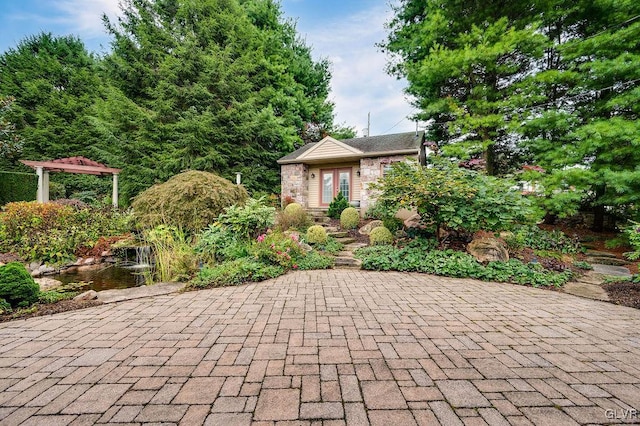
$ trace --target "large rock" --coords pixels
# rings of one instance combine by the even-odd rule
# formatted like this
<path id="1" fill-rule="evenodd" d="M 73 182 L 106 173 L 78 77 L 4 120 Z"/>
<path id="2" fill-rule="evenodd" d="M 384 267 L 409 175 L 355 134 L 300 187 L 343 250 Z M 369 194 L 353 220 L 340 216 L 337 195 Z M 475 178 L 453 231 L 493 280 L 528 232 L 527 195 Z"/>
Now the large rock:
<path id="1" fill-rule="evenodd" d="M 98 293 L 93 290 L 89 290 L 85 292 L 78 295 L 73 298 L 73 300 L 79 301 L 94 300 L 98 298 Z"/>
<path id="2" fill-rule="evenodd" d="M 475 239 L 467 245 L 467 251 L 480 262 L 500 261 L 505 262 L 509 260 L 509 256 L 506 244 L 502 240 L 495 238 L 481 238 Z"/>
<path id="3" fill-rule="evenodd" d="M 377 227 L 383 226 L 383 222 L 380 220 L 372 220 L 372 221 L 366 224 L 358 230 L 359 234 L 364 235 L 369 235 L 372 229 L 373 229 Z"/>
<path id="4" fill-rule="evenodd" d="M 406 229 L 410 229 L 414 228 L 423 229 L 425 228 L 424 224 L 421 221 L 421 216 L 417 213 L 404 220 L 403 224 Z"/>
<path id="5" fill-rule="evenodd" d="M 34 278 L 34 281 L 40 286 L 40 290 L 43 291 L 47 291 L 58 287 L 64 284 L 60 281 L 56 280 L 52 278 L 45 277 L 41 277 L 39 278 Z"/>

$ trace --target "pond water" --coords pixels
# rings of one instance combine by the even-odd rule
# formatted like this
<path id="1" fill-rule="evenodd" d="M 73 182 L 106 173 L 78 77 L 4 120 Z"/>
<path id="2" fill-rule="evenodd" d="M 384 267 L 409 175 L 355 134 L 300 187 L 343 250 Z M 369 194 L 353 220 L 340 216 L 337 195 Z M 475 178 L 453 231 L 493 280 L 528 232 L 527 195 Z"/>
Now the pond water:
<path id="1" fill-rule="evenodd" d="M 82 281 L 90 284 L 84 289 L 99 291 L 113 289 L 121 289 L 141 286 L 146 284 L 144 273 L 149 270 L 149 266 L 136 264 L 130 265 L 124 264 L 104 264 L 103 268 L 93 270 L 79 271 L 63 273 L 51 277 L 64 283 L 62 284 L 76 283 Z"/>
<path id="2" fill-rule="evenodd" d="M 147 282 L 145 274 L 152 268 L 154 263 L 151 248 L 148 246 L 137 246 L 124 248 L 124 260 L 121 260 L 116 263 L 104 263 L 100 265 L 95 269 L 62 273 L 51 277 L 65 284 L 84 282 L 89 284 L 81 288 L 84 290 L 91 289 L 97 291 L 130 288 L 145 285 Z"/>

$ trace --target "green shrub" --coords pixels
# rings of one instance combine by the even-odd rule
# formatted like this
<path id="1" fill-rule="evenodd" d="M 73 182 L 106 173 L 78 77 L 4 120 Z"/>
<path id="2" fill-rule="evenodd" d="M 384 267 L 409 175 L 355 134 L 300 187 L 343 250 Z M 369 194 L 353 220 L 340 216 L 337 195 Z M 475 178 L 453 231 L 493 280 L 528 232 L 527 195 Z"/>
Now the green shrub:
<path id="1" fill-rule="evenodd" d="M 627 237 L 630 244 L 634 251 L 626 255 L 631 260 L 640 260 L 640 223 L 635 222 L 631 222 L 631 226 L 627 227 L 624 231 Z"/>
<path id="2" fill-rule="evenodd" d="M 298 270 L 310 270 L 327 269 L 332 268 L 335 262 L 333 257 L 329 256 L 323 255 L 314 250 L 315 251 L 308 252 L 298 263 Z"/>
<path id="3" fill-rule="evenodd" d="M 163 224 L 175 226 L 189 232 L 199 231 L 205 228 L 208 224 L 213 223 L 226 207 L 244 203 L 248 197 L 246 190 L 241 186 L 236 185 L 223 178 L 211 173 L 196 171 L 189 171 L 174 176 L 164 183 L 152 186 L 137 196 L 132 204 L 135 219 L 140 227 L 151 228 Z"/>
<path id="4" fill-rule="evenodd" d="M 560 231 L 547 231 L 535 226 L 521 226 L 516 228 L 504 238 L 510 250 L 518 249 L 526 247 L 536 250 L 550 250 L 568 254 L 579 252 L 582 248 L 580 242 L 576 239 L 570 238 Z"/>
<path id="5" fill-rule="evenodd" d="M 204 267 L 198 274 L 194 280 L 189 283 L 189 287 L 199 288 L 214 287 L 233 285 L 238 285 L 247 282 L 253 281 L 255 282 L 278 277 L 284 273 L 285 269 L 279 266 L 266 264 L 258 260 L 246 257 L 222 263 L 213 267 Z"/>
<path id="6" fill-rule="evenodd" d="M 304 208 L 299 203 L 293 202 L 291 203 L 286 205 L 283 211 L 286 214 L 296 214 L 304 211 Z"/>
<path id="7" fill-rule="evenodd" d="M 214 223 L 198 235 L 196 244 L 194 249 L 204 263 L 210 264 L 237 259 L 248 255 L 251 242 L 241 238 L 219 223 Z"/>
<path id="8" fill-rule="evenodd" d="M 353 229 L 357 228 L 360 221 L 360 216 L 357 210 L 353 207 L 349 207 L 344 209 L 340 215 L 340 225 L 342 229 Z"/>
<path id="9" fill-rule="evenodd" d="M 327 244 L 328 237 L 325 228 L 319 225 L 315 225 L 308 228 L 305 238 L 305 241 L 309 244 Z"/>
<path id="10" fill-rule="evenodd" d="M 394 233 L 402 229 L 404 225 L 404 222 L 400 219 L 394 216 L 387 216 L 382 219 L 383 225 L 386 228 L 392 233 Z"/>
<path id="11" fill-rule="evenodd" d="M 327 212 L 327 216 L 331 218 L 338 219 L 343 211 L 350 206 L 348 201 L 340 191 L 329 205 L 328 211 Z"/>
<path id="12" fill-rule="evenodd" d="M 390 212 L 384 204 L 380 202 L 376 202 L 366 210 L 365 215 L 365 219 L 379 220 L 383 220 L 385 217 L 392 216 L 396 213 L 394 212 Z"/>
<path id="13" fill-rule="evenodd" d="M 265 205 L 264 200 L 251 198 L 242 206 L 235 205 L 225 208 L 223 213 L 219 215 L 217 221 L 240 238 L 249 240 L 255 238 L 274 225 L 275 217 L 275 208 Z"/>
<path id="14" fill-rule="evenodd" d="M 0 299 L 4 299 L 12 308 L 21 307 L 28 307 L 37 301 L 40 292 L 38 284 L 35 282 L 23 264 L 18 262 L 10 262 L 3 266 L 0 266 Z"/>
<path id="15" fill-rule="evenodd" d="M 394 239 L 392 234 L 389 229 L 383 226 L 372 229 L 369 235 L 370 245 L 374 246 L 379 245 L 387 245 L 392 244 Z"/>
<path id="16" fill-rule="evenodd" d="M 298 208 L 296 207 L 288 209 L 287 208 L 293 205 L 299 206 L 299 204 L 288 204 L 287 207 L 277 215 L 277 220 L 276 220 L 278 228 L 283 232 L 292 229 L 304 232 L 312 225 L 312 221 L 306 211 L 302 207 Z"/>
<path id="17" fill-rule="evenodd" d="M 297 263 L 304 254 L 295 234 L 287 236 L 280 232 L 269 232 L 259 236 L 252 247 L 250 252 L 255 258 L 260 260 L 266 264 L 272 264 L 280 266 L 286 269 L 297 269 Z"/>
<path id="18" fill-rule="evenodd" d="M 1 298 L 0 299 L 0 315 L 13 312 L 12 311 L 12 308 L 10 304 L 5 300 Z"/>
<path id="19" fill-rule="evenodd" d="M 428 231 L 436 235 L 441 235 L 438 231 L 444 228 L 453 230 L 460 233 L 467 233 L 482 230 L 500 230 L 509 228 L 513 223 L 530 223 L 536 219 L 536 211 L 529 200 L 513 189 L 514 184 L 506 179 L 500 179 L 458 167 L 456 163 L 430 156 L 430 167 L 424 167 L 414 162 L 396 162 L 391 167 L 391 171 L 369 188 L 379 191 L 378 202 L 395 211 L 400 208 L 415 209 L 421 216 Z"/>

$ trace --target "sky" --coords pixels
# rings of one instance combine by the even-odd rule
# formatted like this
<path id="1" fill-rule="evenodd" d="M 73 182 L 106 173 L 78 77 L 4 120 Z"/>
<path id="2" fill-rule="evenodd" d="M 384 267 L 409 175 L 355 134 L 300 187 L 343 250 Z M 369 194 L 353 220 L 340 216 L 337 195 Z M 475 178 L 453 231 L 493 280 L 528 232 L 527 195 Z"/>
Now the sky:
<path id="1" fill-rule="evenodd" d="M 385 67 L 388 57 L 375 46 L 386 38 L 385 23 L 393 17 L 389 0 L 280 0 L 284 16 L 294 20 L 299 34 L 313 50 L 314 58 L 328 58 L 332 64 L 332 74 L 330 100 L 335 103 L 336 123 L 354 127 L 359 137 L 363 135 L 367 126 L 367 114 L 370 113 L 370 135 L 375 135 L 414 131 L 417 125 L 408 118 L 414 111 L 403 91 L 407 83 L 386 74 Z M 0 0 L 0 52 L 4 52 L 26 37 L 43 32 L 50 32 L 56 35 L 75 35 L 82 39 L 88 50 L 99 53 L 107 53 L 110 40 L 104 29 L 101 19 L 103 12 L 112 18 L 117 16 L 119 0 Z"/>

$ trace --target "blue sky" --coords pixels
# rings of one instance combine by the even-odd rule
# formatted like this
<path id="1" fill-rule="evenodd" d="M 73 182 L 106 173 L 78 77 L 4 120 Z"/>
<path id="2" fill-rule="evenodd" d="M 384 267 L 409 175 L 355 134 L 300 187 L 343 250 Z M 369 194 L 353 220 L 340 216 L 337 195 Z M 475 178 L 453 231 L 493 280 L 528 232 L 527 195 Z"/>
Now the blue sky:
<path id="1" fill-rule="evenodd" d="M 384 71 L 387 58 L 374 45 L 384 39 L 386 34 L 384 25 L 392 16 L 389 0 L 280 0 L 285 17 L 295 19 L 299 33 L 313 49 L 314 56 L 329 59 L 332 63 L 332 91 L 329 98 L 336 104 L 336 122 L 354 126 L 361 136 L 367 125 L 367 113 L 371 112 L 371 135 L 401 132 L 415 130 L 415 124 L 405 118 L 414 111 L 403 93 L 406 82 L 387 75 Z M 113 18 L 118 12 L 118 0 L 2 0 L 0 11 L 0 53 L 14 46 L 23 38 L 44 31 L 59 35 L 74 34 L 81 38 L 89 50 L 100 53 L 107 51 L 109 47 L 109 39 L 104 30 L 101 20 L 102 12 Z"/>

